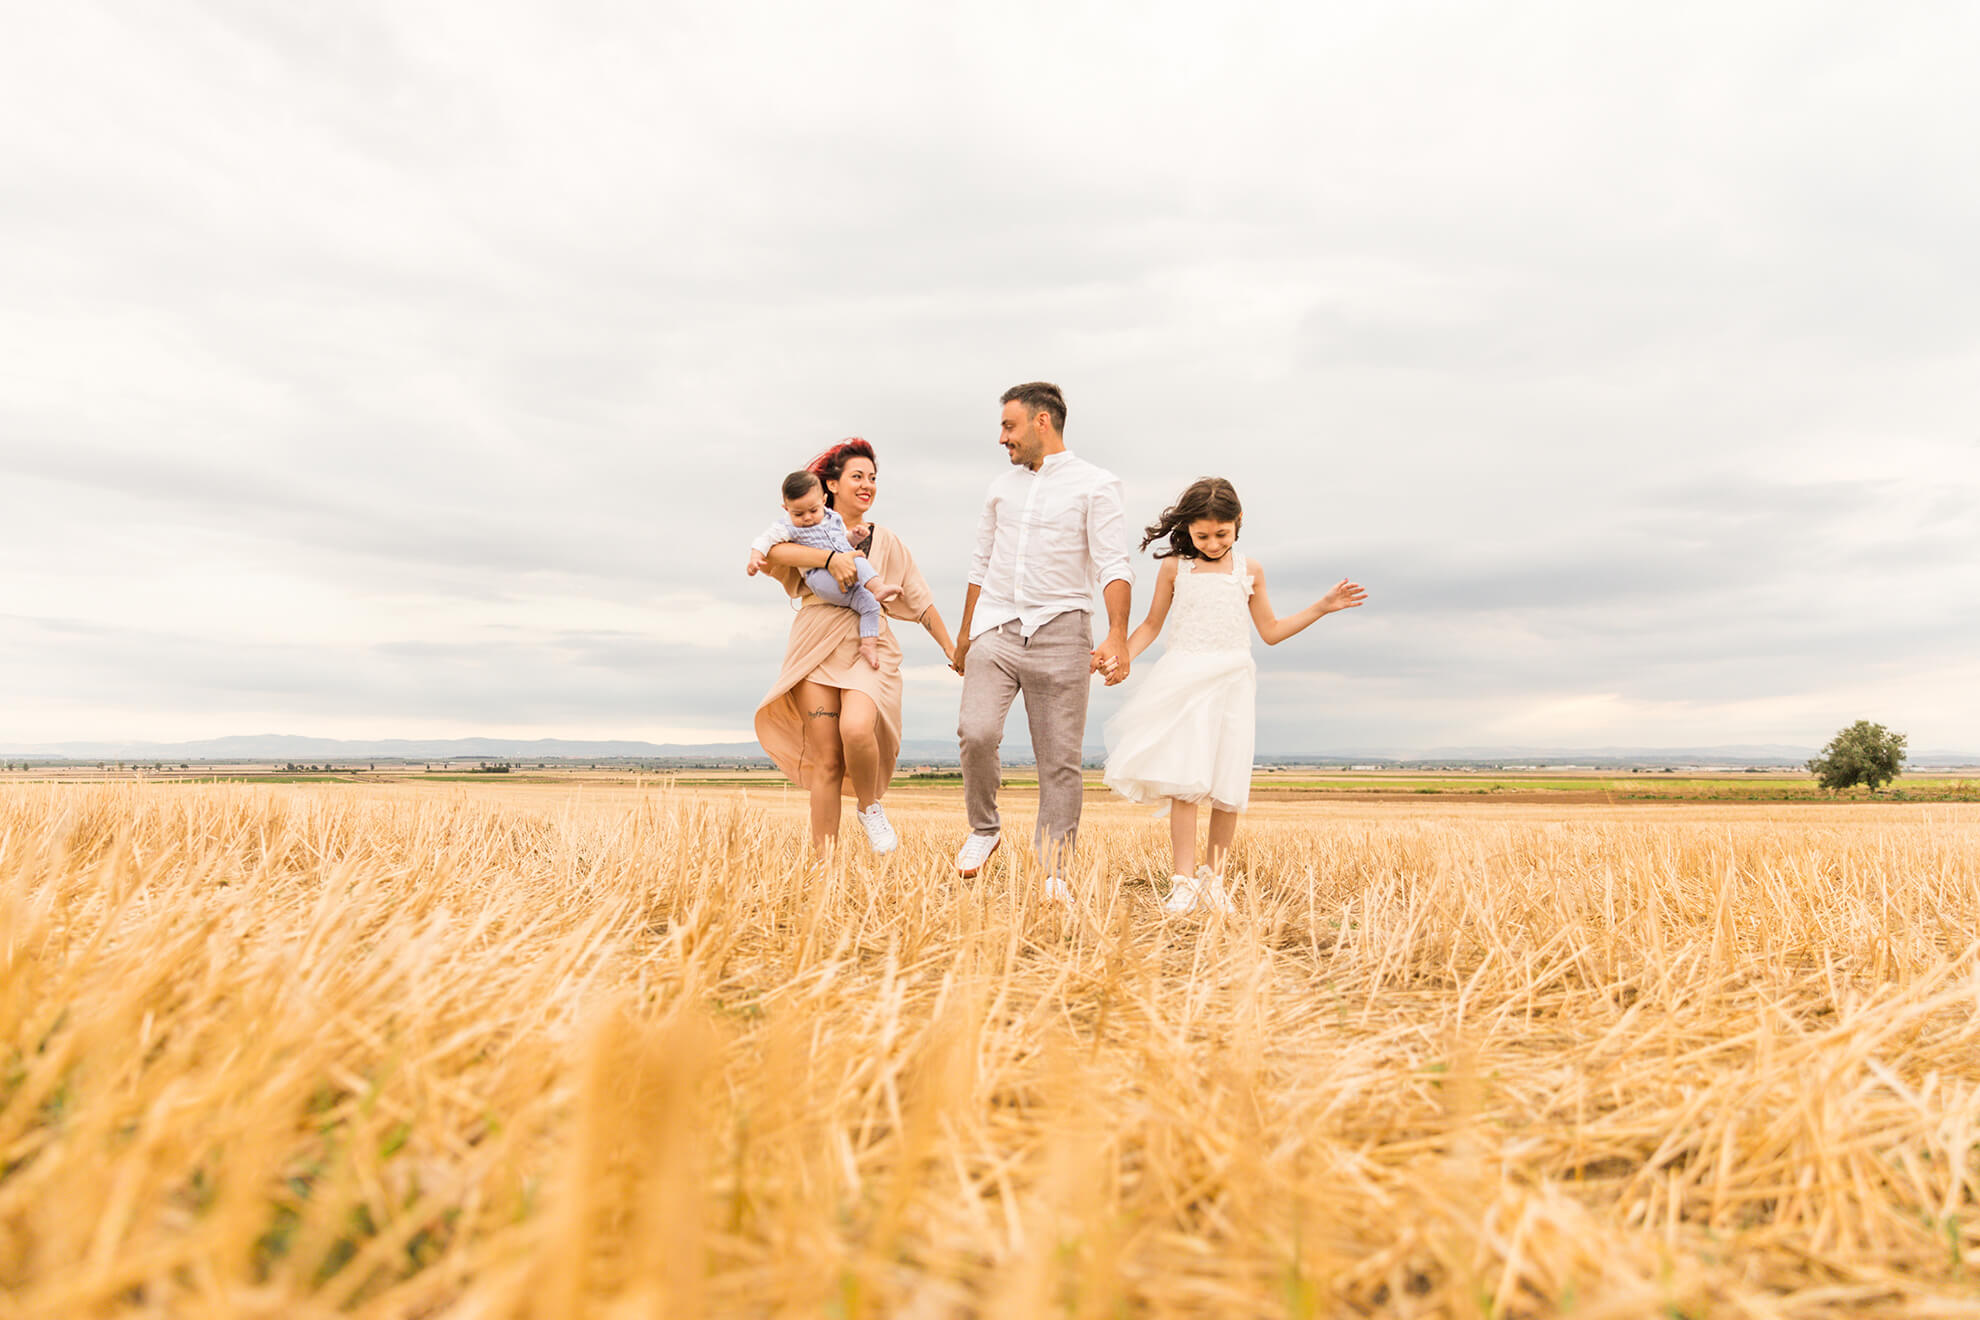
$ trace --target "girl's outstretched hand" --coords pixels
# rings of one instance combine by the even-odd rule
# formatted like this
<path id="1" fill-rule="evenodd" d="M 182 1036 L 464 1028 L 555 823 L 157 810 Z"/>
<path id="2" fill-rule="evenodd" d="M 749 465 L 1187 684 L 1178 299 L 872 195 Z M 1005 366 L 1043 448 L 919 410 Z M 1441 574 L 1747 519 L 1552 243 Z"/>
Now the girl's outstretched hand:
<path id="1" fill-rule="evenodd" d="M 1366 592 L 1360 585 L 1344 578 L 1318 603 L 1322 613 L 1329 613 L 1360 606 L 1366 601 Z"/>

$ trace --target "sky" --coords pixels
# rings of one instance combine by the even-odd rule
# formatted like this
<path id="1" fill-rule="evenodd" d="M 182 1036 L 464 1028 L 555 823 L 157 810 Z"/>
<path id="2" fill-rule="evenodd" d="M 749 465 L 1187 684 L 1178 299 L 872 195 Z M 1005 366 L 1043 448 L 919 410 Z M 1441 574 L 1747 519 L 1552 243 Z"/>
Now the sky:
<path id="1" fill-rule="evenodd" d="M 478 736 L 741 741 L 780 661 L 789 610 L 775 586 L 742 575 L 748 540 L 776 516 L 778 478 L 846 434 L 879 451 L 877 518 L 904 537 L 954 624 L 1006 386 L 1044 377 L 1065 388 L 1070 448 L 1121 476 L 1137 524 L 1202 474 L 1230 477 L 1247 507 L 1241 548 L 1264 564 L 1282 613 L 1351 575 L 1370 601 L 1260 655 L 1260 751 L 1401 753 L 1464 746 L 1816 745 L 1858 717 L 1907 731 L 1913 748 L 1980 750 L 1980 87 L 1980 9 L 1955 3 L 1108 5 L 133 2 L 41 6 L 15 19 L 0 74 L 0 743 L 272 733 L 352 738 Z M 907 736 L 952 737 L 959 683 L 922 634 L 905 635 Z M 1126 691 L 1095 691 L 1092 737 Z"/>

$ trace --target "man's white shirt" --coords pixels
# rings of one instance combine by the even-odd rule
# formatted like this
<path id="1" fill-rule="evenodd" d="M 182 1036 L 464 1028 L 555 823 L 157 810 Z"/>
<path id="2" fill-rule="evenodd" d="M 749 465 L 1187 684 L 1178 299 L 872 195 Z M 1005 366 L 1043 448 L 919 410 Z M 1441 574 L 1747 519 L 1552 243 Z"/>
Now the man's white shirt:
<path id="1" fill-rule="evenodd" d="M 1027 639 L 1059 613 L 1094 609 L 1094 590 L 1115 581 L 1133 581 L 1129 533 L 1125 521 L 1122 483 L 1112 474 L 1066 451 L 1046 456 L 1036 472 L 1018 465 L 992 483 L 983 508 L 969 582 L 981 588 L 970 633 L 972 639 L 1015 619 Z"/>

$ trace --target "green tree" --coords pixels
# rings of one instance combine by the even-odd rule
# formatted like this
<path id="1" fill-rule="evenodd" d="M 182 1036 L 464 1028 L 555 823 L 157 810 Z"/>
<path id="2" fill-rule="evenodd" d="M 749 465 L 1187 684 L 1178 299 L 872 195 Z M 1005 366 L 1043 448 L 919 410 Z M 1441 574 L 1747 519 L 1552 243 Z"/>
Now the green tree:
<path id="1" fill-rule="evenodd" d="M 1905 762 L 1907 736 L 1866 720 L 1859 720 L 1836 734 L 1818 757 L 1807 762 L 1807 769 L 1816 776 L 1822 787 L 1833 792 L 1862 784 L 1874 792 L 1897 776 Z"/>

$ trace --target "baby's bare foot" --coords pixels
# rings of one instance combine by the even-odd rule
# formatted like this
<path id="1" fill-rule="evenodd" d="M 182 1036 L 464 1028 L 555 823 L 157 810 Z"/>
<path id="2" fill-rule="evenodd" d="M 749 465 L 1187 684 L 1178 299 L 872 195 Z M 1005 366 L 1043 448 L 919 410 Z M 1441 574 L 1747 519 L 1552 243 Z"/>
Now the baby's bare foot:
<path id="1" fill-rule="evenodd" d="M 901 594 L 902 588 L 898 585 L 885 582 L 879 579 L 875 578 L 868 581 L 867 588 L 877 601 L 886 602 Z"/>
<path id="2" fill-rule="evenodd" d="M 871 667 L 877 670 L 880 666 L 877 651 L 877 638 L 861 638 L 859 644 L 861 655 Z"/>

